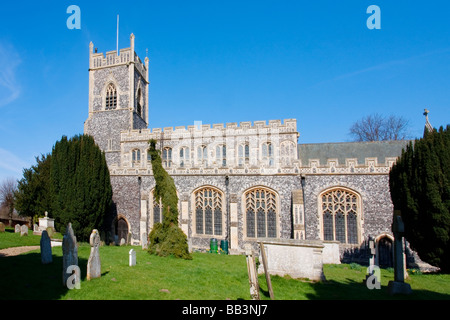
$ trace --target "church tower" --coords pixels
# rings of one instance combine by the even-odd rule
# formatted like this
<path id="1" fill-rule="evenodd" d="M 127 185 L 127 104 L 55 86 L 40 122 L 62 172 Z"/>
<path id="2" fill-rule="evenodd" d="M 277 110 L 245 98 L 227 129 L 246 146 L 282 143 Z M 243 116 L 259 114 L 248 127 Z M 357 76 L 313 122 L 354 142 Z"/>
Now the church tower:
<path id="1" fill-rule="evenodd" d="M 134 49 L 134 34 L 130 34 L 130 48 L 110 51 L 105 54 L 94 52 L 94 46 L 92 41 L 89 46 L 89 109 L 88 118 L 84 124 L 84 133 L 93 136 L 94 140 L 105 153 L 108 165 L 115 164 L 120 164 L 120 134 L 122 130 L 143 129 L 148 128 L 148 84 L 148 70 L 149 58 L 145 57 L 145 64 L 143 64 Z"/>

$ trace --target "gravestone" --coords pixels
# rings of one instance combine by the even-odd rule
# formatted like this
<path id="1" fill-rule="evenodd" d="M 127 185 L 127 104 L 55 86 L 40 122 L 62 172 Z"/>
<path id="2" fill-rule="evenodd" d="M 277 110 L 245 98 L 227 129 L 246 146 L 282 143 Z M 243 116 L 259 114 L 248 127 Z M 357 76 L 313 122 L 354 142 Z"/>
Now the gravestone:
<path id="1" fill-rule="evenodd" d="M 405 276 L 405 266 L 404 243 L 403 239 L 404 233 L 404 225 L 401 216 L 399 212 L 395 212 L 392 226 L 392 230 L 394 234 L 394 281 L 390 281 L 388 284 L 388 291 L 390 295 L 399 294 L 411 294 L 412 290 L 409 284 L 404 282 Z"/>
<path id="2" fill-rule="evenodd" d="M 20 228 L 20 236 L 28 236 L 28 226 L 26 225 L 22 225 Z"/>
<path id="3" fill-rule="evenodd" d="M 120 241 L 120 246 L 122 246 L 126 245 L 126 241 L 123 237 Z"/>
<path id="4" fill-rule="evenodd" d="M 256 267 L 253 255 L 252 248 L 251 244 L 248 243 L 244 245 L 246 257 L 247 267 L 250 289 L 250 293 L 252 300 L 260 300 L 259 291 L 259 285 L 257 276 Z"/>
<path id="5" fill-rule="evenodd" d="M 16 224 L 15 227 L 15 233 L 20 233 L 21 232 L 21 228 L 19 224 Z"/>
<path id="6" fill-rule="evenodd" d="M 75 236 L 70 222 L 67 227 L 66 232 L 63 237 L 62 249 L 63 251 L 63 285 L 67 287 L 67 280 L 71 275 L 71 273 L 67 273 L 68 268 L 71 266 L 78 266 L 78 252 L 76 236 Z"/>
<path id="7" fill-rule="evenodd" d="M 2 222 L 0 222 L 0 232 L 5 232 L 5 224 Z"/>
<path id="8" fill-rule="evenodd" d="M 101 275 L 101 265 L 99 251 L 100 241 L 100 237 L 97 229 L 94 229 L 91 234 L 90 237 L 91 252 L 88 260 L 87 269 L 87 280 L 90 280 L 95 278 L 99 278 Z"/>
<path id="9" fill-rule="evenodd" d="M 129 252 L 129 264 L 130 268 L 131 266 L 135 266 L 136 264 L 136 253 L 134 249 L 131 249 Z"/>
<path id="10" fill-rule="evenodd" d="M 49 236 L 48 235 L 47 231 L 44 230 L 41 235 L 40 245 L 41 259 L 42 264 L 47 264 L 52 263 L 52 253 L 51 240 Z"/>
<path id="11" fill-rule="evenodd" d="M 141 238 L 141 242 L 142 248 L 143 250 L 147 250 L 148 248 L 148 238 L 147 233 L 143 232 L 145 233 L 142 233 Z"/>

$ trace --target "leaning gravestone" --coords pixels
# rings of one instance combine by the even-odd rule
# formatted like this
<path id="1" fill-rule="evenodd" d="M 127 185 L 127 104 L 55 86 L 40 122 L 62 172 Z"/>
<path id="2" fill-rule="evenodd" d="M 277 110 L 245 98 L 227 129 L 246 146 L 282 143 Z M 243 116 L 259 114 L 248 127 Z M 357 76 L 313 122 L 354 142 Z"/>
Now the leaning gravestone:
<path id="1" fill-rule="evenodd" d="M 73 231 L 71 223 L 68 224 L 65 235 L 63 237 L 62 247 L 63 253 L 63 285 L 67 287 L 67 280 L 71 275 L 71 273 L 67 273 L 68 268 L 71 266 L 78 266 L 78 260 L 77 241 Z"/>
<path id="2" fill-rule="evenodd" d="M 21 232 L 21 228 L 19 224 L 16 224 L 15 227 L 15 233 L 20 233 Z"/>
<path id="3" fill-rule="evenodd" d="M 5 232 L 5 224 L 2 222 L 0 222 L 0 232 Z"/>
<path id="4" fill-rule="evenodd" d="M 52 254 L 51 241 L 49 236 L 48 235 L 47 231 L 43 230 L 45 231 L 42 231 L 40 243 L 41 259 L 42 264 L 47 264 L 52 263 Z"/>
<path id="5" fill-rule="evenodd" d="M 88 260 L 87 269 L 87 280 L 90 280 L 95 278 L 99 278 L 101 275 L 101 267 L 99 251 L 100 241 L 100 237 L 97 229 L 94 229 L 91 234 L 90 237 L 90 241 L 91 249 L 90 256 Z"/>
<path id="6" fill-rule="evenodd" d="M 20 236 L 28 236 L 28 226 L 26 225 L 22 225 L 20 228 Z"/>
<path id="7" fill-rule="evenodd" d="M 248 275 L 249 279 L 250 291 L 250 295 L 253 301 L 254 300 L 260 300 L 259 291 L 259 284 L 256 269 L 256 267 L 253 255 L 252 246 L 248 243 L 244 245 L 246 257 Z"/>
<path id="8" fill-rule="evenodd" d="M 399 294 L 411 294 L 412 292 L 411 286 L 407 283 L 404 282 L 405 276 L 405 270 L 404 247 L 403 242 L 404 228 L 404 224 L 401 217 L 400 213 L 396 212 L 393 219 L 392 230 L 394 234 L 394 281 L 390 281 L 388 284 L 388 291 L 390 295 Z"/>

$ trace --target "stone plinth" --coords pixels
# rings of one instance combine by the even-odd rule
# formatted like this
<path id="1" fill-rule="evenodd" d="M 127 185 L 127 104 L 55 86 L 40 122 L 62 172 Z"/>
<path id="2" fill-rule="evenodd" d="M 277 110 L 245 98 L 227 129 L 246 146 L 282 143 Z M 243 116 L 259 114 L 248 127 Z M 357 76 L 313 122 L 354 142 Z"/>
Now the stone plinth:
<path id="1" fill-rule="evenodd" d="M 39 223 L 38 232 L 41 232 L 45 230 L 49 227 L 53 229 L 54 229 L 54 219 L 48 217 L 48 213 L 46 211 L 45 213 L 45 217 L 43 218 L 39 218 Z"/>
<path id="2" fill-rule="evenodd" d="M 307 278 L 314 281 L 326 280 L 323 271 L 323 252 L 324 246 L 321 241 L 309 240 L 279 239 L 273 239 L 265 238 L 258 241 L 263 243 L 266 251 L 267 263 L 267 267 L 269 274 L 283 276 L 288 275 L 294 278 Z M 259 274 L 264 272 L 262 265 L 260 265 L 258 271 Z"/>

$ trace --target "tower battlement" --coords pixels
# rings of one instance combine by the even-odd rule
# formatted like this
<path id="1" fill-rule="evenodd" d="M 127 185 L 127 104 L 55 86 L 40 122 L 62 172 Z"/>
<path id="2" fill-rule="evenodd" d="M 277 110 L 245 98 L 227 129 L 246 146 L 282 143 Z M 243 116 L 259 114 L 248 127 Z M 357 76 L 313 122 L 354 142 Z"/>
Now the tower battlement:
<path id="1" fill-rule="evenodd" d="M 130 47 L 121 49 L 117 53 L 117 50 L 109 51 L 105 54 L 100 52 L 94 52 L 94 45 L 91 41 L 89 45 L 90 55 L 89 66 L 90 70 L 95 70 L 99 69 L 106 68 L 113 66 L 125 65 L 133 63 L 142 76 L 148 81 L 147 73 L 148 69 L 148 64 L 149 60 L 147 56 L 145 59 L 145 65 L 141 60 L 136 53 L 134 49 L 134 41 L 135 37 L 133 33 L 130 36 Z"/>

